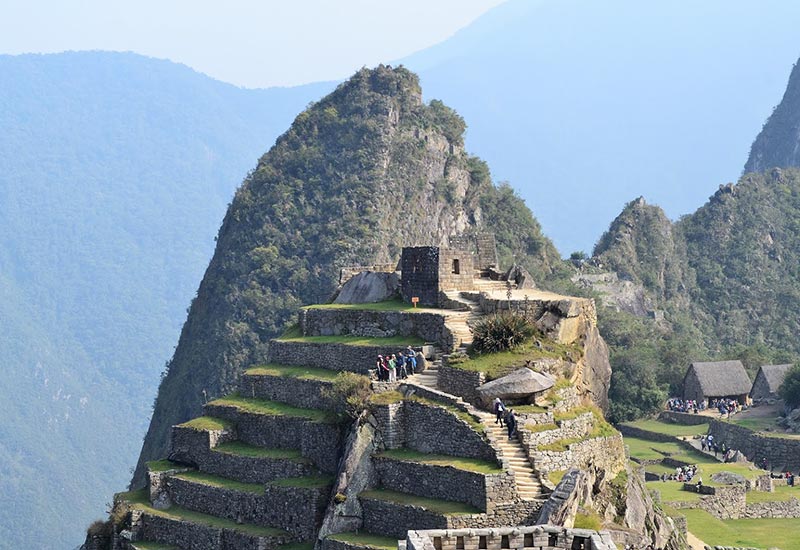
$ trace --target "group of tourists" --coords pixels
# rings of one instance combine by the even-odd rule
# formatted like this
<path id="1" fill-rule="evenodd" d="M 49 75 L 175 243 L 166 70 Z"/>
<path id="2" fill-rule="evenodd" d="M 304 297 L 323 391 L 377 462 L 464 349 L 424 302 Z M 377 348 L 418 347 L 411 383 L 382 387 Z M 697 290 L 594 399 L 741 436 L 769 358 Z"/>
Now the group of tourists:
<path id="1" fill-rule="evenodd" d="M 785 479 L 788 486 L 793 487 L 795 483 L 795 475 L 790 470 L 785 472 L 777 473 L 770 472 L 770 477 L 773 479 Z"/>
<path id="2" fill-rule="evenodd" d="M 404 352 L 400 350 L 397 354 L 385 355 L 378 355 L 376 362 L 376 376 L 379 381 L 390 382 L 395 382 L 399 379 L 405 379 L 415 374 L 417 364 L 416 353 L 410 345 Z"/>
<path id="3" fill-rule="evenodd" d="M 727 416 L 727 418 L 745 409 L 736 399 L 719 398 L 721 399 L 714 399 L 710 401 L 710 407 L 718 410 L 720 417 Z"/>
<path id="4" fill-rule="evenodd" d="M 685 400 L 678 398 L 670 398 L 667 402 L 667 409 L 674 412 L 688 413 L 690 412 L 697 413 L 705 409 L 705 402 L 702 400 Z"/>
<path id="5" fill-rule="evenodd" d="M 661 476 L 661 481 L 676 481 L 686 483 L 691 483 L 693 480 L 698 486 L 702 486 L 702 477 L 698 474 L 698 465 L 690 465 L 677 467 L 674 473 L 663 473 Z"/>
<path id="6" fill-rule="evenodd" d="M 509 439 L 512 439 L 516 435 L 517 429 L 517 421 L 513 409 L 507 408 L 500 398 L 496 397 L 493 403 L 493 407 L 496 417 L 495 424 L 499 424 L 501 428 L 505 426 L 507 429 Z"/>

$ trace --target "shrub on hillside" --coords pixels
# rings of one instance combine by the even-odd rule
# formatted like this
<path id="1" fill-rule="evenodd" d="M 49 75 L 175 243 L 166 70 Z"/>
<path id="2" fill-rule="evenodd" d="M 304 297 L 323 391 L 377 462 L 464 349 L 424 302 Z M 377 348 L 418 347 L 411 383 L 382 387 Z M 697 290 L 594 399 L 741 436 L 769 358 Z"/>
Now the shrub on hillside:
<path id="1" fill-rule="evenodd" d="M 793 366 L 786 375 L 779 389 L 779 393 L 786 403 L 793 408 L 800 407 L 800 363 Z"/>
<path id="2" fill-rule="evenodd" d="M 331 387 L 325 391 L 325 396 L 334 402 L 338 413 L 342 414 L 354 419 L 358 417 L 362 410 L 366 407 L 367 401 L 371 395 L 370 382 L 366 376 L 344 371 L 339 373 L 336 377 Z"/>
<path id="3" fill-rule="evenodd" d="M 508 350 L 518 347 L 534 335 L 535 329 L 529 320 L 523 316 L 515 313 L 507 313 L 486 318 L 477 323 L 473 329 L 473 335 L 472 350 L 478 353 L 494 353 Z"/>

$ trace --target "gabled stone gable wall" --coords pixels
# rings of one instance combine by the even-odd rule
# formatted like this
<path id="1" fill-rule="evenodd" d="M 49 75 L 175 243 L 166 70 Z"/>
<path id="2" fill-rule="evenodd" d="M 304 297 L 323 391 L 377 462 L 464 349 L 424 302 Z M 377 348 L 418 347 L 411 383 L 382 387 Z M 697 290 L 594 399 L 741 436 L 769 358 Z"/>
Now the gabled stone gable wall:
<path id="1" fill-rule="evenodd" d="M 775 393 L 771 392 L 769 385 L 764 375 L 762 370 L 759 370 L 750 392 L 750 397 L 755 400 L 774 398 L 777 397 Z"/>
<path id="2" fill-rule="evenodd" d="M 437 305 L 439 289 L 439 255 L 440 249 L 436 247 L 406 247 L 402 249 L 401 264 L 401 293 L 405 302 L 410 302 L 412 297 L 418 297 L 420 305 Z"/>
<path id="3" fill-rule="evenodd" d="M 463 250 L 453 249 L 441 249 L 439 253 L 439 290 L 454 290 L 469 291 L 474 289 L 474 270 L 473 257 L 471 253 Z M 454 272 L 456 261 L 458 264 L 458 273 Z"/>

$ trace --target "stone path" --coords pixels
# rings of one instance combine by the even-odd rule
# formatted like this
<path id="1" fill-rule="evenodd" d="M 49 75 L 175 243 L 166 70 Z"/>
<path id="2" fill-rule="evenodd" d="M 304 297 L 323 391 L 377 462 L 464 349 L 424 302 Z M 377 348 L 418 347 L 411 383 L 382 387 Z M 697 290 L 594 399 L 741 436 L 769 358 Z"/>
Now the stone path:
<path id="1" fill-rule="evenodd" d="M 479 414 L 487 431 L 493 435 L 496 442 L 514 473 L 519 495 L 525 500 L 546 499 L 537 472 L 532 467 L 521 443 L 517 437 L 509 440 L 507 436 L 507 430 L 494 423 L 496 415 L 481 411 Z"/>
<path id="2" fill-rule="evenodd" d="M 445 324 L 454 336 L 454 349 L 461 351 L 465 351 L 472 342 L 473 337 L 471 328 L 478 320 L 484 316 L 477 301 L 471 299 L 464 296 L 458 291 L 446 291 L 445 293 L 449 299 L 463 304 L 469 308 L 469 311 L 458 311 L 448 312 L 445 316 Z"/>
<path id="3" fill-rule="evenodd" d="M 423 371 L 408 378 L 409 381 L 431 389 L 438 389 L 438 369 L 441 364 L 441 359 L 437 359 L 426 363 L 426 369 Z"/>

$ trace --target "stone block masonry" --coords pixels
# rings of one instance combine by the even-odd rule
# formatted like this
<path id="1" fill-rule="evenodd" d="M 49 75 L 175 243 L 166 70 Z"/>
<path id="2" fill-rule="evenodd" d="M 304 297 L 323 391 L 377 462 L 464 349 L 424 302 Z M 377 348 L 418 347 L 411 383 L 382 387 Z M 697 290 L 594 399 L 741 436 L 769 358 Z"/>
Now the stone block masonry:
<path id="1" fill-rule="evenodd" d="M 581 548 L 585 550 L 617 550 L 609 531 L 595 531 L 583 529 L 569 529 L 557 526 L 543 525 L 534 526 L 500 527 L 485 529 L 415 530 L 407 532 L 406 550 L 454 550 L 458 549 L 473 550 L 483 549 L 490 550 L 510 549 L 515 550 L 529 549 L 534 550 L 548 550 Z"/>
<path id="2" fill-rule="evenodd" d="M 514 476 L 509 472 L 494 474 L 484 474 L 451 467 L 418 463 L 385 457 L 375 457 L 374 461 L 380 485 L 391 490 L 432 498 L 466 503 L 485 512 L 496 503 L 513 501 L 516 495 Z"/>
<path id="3" fill-rule="evenodd" d="M 298 315 L 301 333 L 305 336 L 351 335 L 369 337 L 410 336 L 437 343 L 443 349 L 451 349 L 453 337 L 450 331 L 445 325 L 445 318 L 443 314 L 425 312 L 379 311 L 344 309 L 309 308 L 301 309 Z"/>
<path id="4" fill-rule="evenodd" d="M 267 484 L 263 493 L 253 493 L 214 486 L 177 477 L 171 477 L 168 482 L 170 497 L 173 503 L 187 509 L 239 522 L 281 529 L 287 531 L 301 540 L 310 540 L 314 537 L 329 495 L 330 487 L 314 488 L 288 487 Z"/>
<path id="5" fill-rule="evenodd" d="M 435 405 L 410 400 L 406 401 L 404 409 L 406 429 L 406 446 L 420 452 L 458 456 L 494 461 L 498 460 L 496 452 L 489 444 L 487 439 L 476 431 L 470 424 L 455 415 L 446 408 Z"/>
<path id="6" fill-rule="evenodd" d="M 621 434 L 608 437 L 588 439 L 567 445 L 567 451 L 540 451 L 535 448 L 528 448 L 528 453 L 537 470 L 545 474 L 554 471 L 566 470 L 572 467 L 586 468 L 592 465 L 600 469 L 604 469 L 613 475 L 625 468 L 626 455 Z"/>
<path id="7" fill-rule="evenodd" d="M 232 406 L 208 404 L 204 407 L 207 414 L 228 420 L 236 425 L 237 439 L 248 444 L 268 448 L 299 449 L 303 457 L 310 459 L 323 472 L 334 473 L 338 465 L 338 454 L 342 438 L 341 427 L 337 424 L 313 421 L 299 417 L 280 415 L 269 415 L 246 412 Z"/>
<path id="8" fill-rule="evenodd" d="M 477 388 L 486 382 L 486 378 L 485 373 L 465 370 L 448 364 L 448 356 L 444 356 L 438 371 L 438 386 L 443 392 L 463 398 L 464 400 L 473 404 L 479 403 Z"/>
<path id="9" fill-rule="evenodd" d="M 335 401 L 326 395 L 326 390 L 332 387 L 332 382 L 310 379 L 303 379 L 291 377 L 271 376 L 245 373 L 239 380 L 239 392 L 242 396 L 277 401 L 301 408 L 312 409 L 320 409 L 332 411 L 336 410 Z"/>
<path id="10" fill-rule="evenodd" d="M 297 342 L 288 340 L 271 340 L 270 345 L 270 362 L 279 364 L 304 366 L 318 368 L 323 368 L 336 371 L 348 371 L 360 374 L 367 375 L 369 369 L 374 369 L 377 356 L 390 354 L 405 350 L 407 344 L 359 346 L 337 343 L 324 344 L 316 343 Z"/>
<path id="11" fill-rule="evenodd" d="M 719 444 L 724 443 L 730 448 L 741 451 L 749 460 L 757 464 L 765 457 L 773 469 L 785 471 L 790 470 L 796 472 L 800 469 L 800 439 L 792 439 L 777 437 L 770 437 L 758 434 L 746 428 L 727 422 L 716 420 L 711 420 L 709 432 Z"/>

